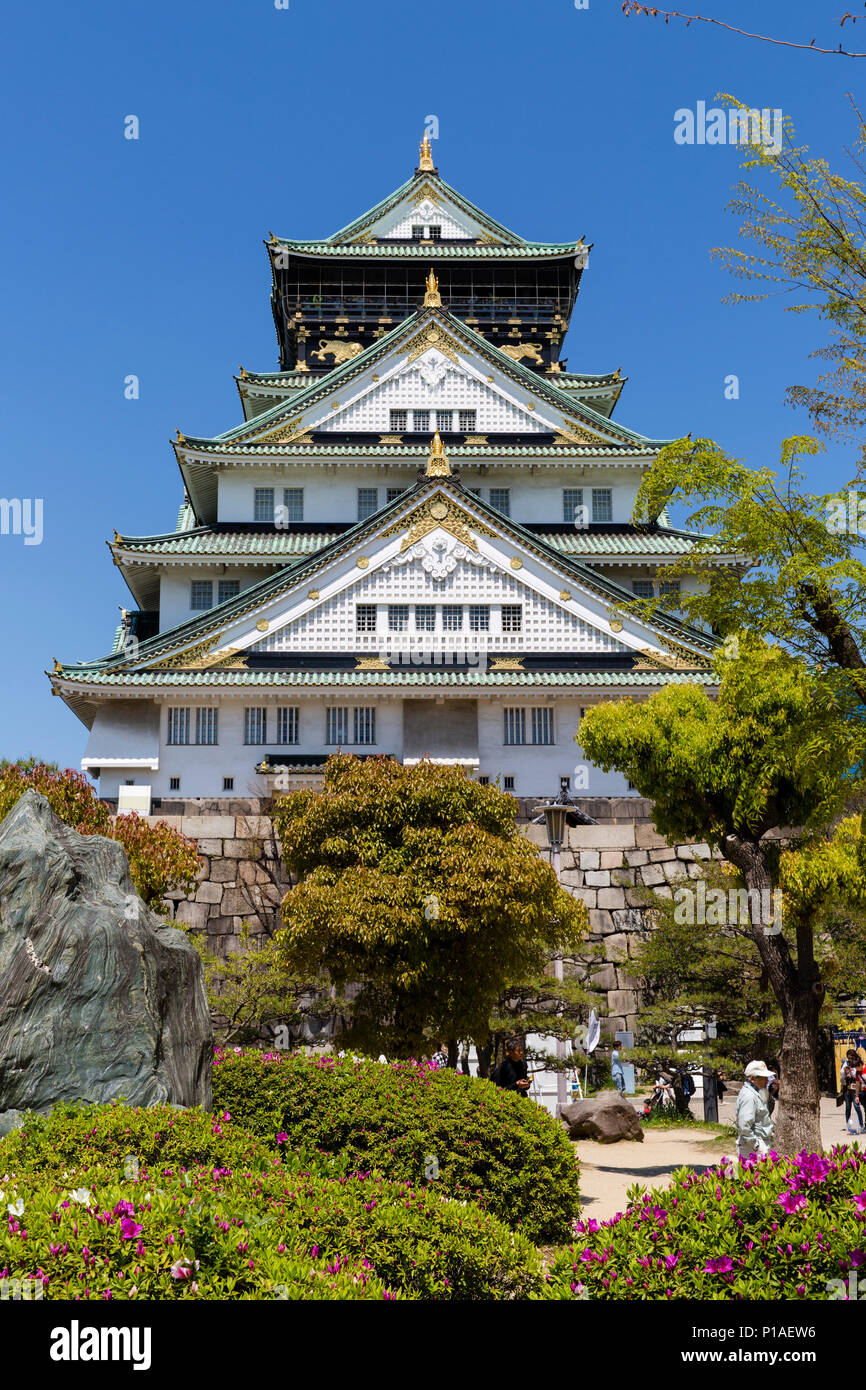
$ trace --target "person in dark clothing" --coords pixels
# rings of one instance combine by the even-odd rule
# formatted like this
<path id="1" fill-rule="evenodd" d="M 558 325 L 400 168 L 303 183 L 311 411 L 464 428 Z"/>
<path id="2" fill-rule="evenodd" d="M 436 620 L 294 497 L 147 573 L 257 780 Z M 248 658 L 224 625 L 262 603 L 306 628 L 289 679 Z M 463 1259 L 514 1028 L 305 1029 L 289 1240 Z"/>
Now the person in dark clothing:
<path id="1" fill-rule="evenodd" d="M 524 1049 L 522 1041 L 518 1038 L 511 1038 L 506 1044 L 506 1058 L 496 1069 L 492 1077 L 495 1084 L 502 1088 L 526 1095 L 530 1085 L 527 1065 L 524 1059 Z"/>

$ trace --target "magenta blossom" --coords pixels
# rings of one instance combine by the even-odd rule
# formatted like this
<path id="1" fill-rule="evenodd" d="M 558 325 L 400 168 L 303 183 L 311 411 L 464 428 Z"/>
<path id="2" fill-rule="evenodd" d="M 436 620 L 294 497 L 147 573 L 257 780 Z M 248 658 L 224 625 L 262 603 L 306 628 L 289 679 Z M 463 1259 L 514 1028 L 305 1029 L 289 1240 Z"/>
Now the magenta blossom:
<path id="1" fill-rule="evenodd" d="M 141 1233 L 143 1226 L 135 1223 L 131 1217 L 125 1216 L 121 1222 L 122 1239 L 127 1240 L 133 1239 Z"/>
<path id="2" fill-rule="evenodd" d="M 708 1260 L 703 1268 L 703 1272 L 713 1274 L 720 1273 L 724 1274 L 730 1272 L 733 1268 L 733 1261 L 731 1257 L 723 1256 L 718 1258 Z"/>
<path id="3" fill-rule="evenodd" d="M 790 1215 L 794 1214 L 805 1209 L 808 1205 L 806 1197 L 801 1193 L 788 1191 L 776 1199 L 777 1203 Z"/>

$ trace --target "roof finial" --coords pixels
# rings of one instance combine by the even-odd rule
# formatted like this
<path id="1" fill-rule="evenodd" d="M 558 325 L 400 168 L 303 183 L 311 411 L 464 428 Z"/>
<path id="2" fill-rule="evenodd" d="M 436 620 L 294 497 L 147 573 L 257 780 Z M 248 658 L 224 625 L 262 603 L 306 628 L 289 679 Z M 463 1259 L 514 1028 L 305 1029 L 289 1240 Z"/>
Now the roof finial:
<path id="1" fill-rule="evenodd" d="M 435 167 L 432 152 L 432 147 L 429 135 L 426 130 L 420 146 L 419 171 L 435 172 Z"/>
<path id="2" fill-rule="evenodd" d="M 450 463 L 444 449 L 438 429 L 433 436 L 425 476 L 430 477 L 452 477 Z"/>
<path id="3" fill-rule="evenodd" d="M 424 307 L 442 307 L 442 302 L 441 295 L 439 291 L 439 282 L 433 268 L 431 267 L 426 283 L 426 291 L 424 301 Z"/>

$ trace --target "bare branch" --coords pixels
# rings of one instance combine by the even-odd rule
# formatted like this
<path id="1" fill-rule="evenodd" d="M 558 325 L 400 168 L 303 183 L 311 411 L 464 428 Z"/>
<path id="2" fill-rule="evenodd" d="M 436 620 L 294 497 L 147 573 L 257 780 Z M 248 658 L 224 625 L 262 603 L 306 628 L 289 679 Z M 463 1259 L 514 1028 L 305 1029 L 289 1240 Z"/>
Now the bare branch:
<path id="1" fill-rule="evenodd" d="M 694 21 L 712 24 L 739 35 L 764 42 L 823 54 L 861 58 L 866 57 L 866 53 L 856 53 L 843 49 L 841 44 L 836 48 L 824 48 L 816 46 L 814 39 L 808 44 L 799 43 L 750 32 L 709 16 L 689 15 L 673 10 L 666 10 L 641 3 L 636 0 L 623 0 L 622 11 L 628 17 L 634 14 L 642 14 L 648 17 L 662 17 L 667 24 L 671 18 L 677 18 L 685 21 L 687 27 Z M 857 17 L 847 14 L 840 19 L 841 26 L 849 20 L 853 23 L 857 22 Z"/>

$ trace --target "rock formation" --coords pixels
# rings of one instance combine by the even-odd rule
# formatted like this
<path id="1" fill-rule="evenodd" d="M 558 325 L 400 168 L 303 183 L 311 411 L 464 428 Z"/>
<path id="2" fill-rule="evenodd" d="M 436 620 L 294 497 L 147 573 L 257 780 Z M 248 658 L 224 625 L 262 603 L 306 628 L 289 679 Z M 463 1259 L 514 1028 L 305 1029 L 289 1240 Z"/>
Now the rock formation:
<path id="1" fill-rule="evenodd" d="M 562 1108 L 561 1117 L 572 1139 L 593 1139 L 603 1143 L 613 1143 L 623 1140 L 643 1141 L 644 1133 L 636 1109 L 616 1091 L 606 1091 L 595 1097 L 584 1099 Z"/>

